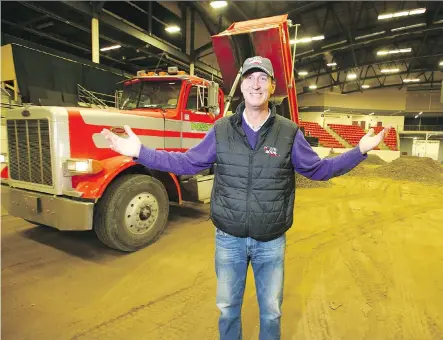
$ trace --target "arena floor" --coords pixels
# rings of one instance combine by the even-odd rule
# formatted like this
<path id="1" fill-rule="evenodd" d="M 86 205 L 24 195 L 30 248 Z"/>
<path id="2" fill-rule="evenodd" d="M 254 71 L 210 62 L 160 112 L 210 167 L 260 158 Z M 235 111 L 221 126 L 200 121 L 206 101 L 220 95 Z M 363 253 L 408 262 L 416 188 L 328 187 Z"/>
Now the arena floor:
<path id="1" fill-rule="evenodd" d="M 282 328 L 283 339 L 312 340 L 329 339 L 360 340 L 414 340 L 443 339 L 443 247 L 443 191 L 441 186 L 379 178 L 344 176 L 333 180 L 330 188 L 297 189 L 295 225 L 288 234 Z M 49 228 L 37 227 L 8 215 L 2 217 L 2 339 L 178 339 L 217 339 L 217 324 L 218 312 L 215 305 L 214 231 L 208 217 L 208 206 L 187 205 L 172 208 L 170 224 L 165 234 L 152 246 L 133 254 L 123 254 L 103 247 L 91 232 L 59 232 Z M 250 271 L 244 300 L 243 317 L 244 339 L 258 339 L 259 323 L 252 271 Z"/>

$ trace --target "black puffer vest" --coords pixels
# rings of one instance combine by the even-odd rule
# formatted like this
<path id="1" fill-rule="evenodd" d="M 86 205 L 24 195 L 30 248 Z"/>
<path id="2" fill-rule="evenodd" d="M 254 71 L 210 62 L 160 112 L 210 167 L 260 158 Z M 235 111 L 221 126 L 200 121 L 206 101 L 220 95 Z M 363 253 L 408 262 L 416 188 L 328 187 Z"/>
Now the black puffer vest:
<path id="1" fill-rule="evenodd" d="M 250 237 L 260 241 L 268 241 L 279 237 L 289 229 L 293 222 L 293 213 L 295 193 L 295 174 L 291 159 L 291 153 L 295 135 L 298 129 L 294 122 L 275 114 L 275 107 L 271 105 L 271 115 L 259 131 L 259 135 L 255 149 L 251 149 L 246 135 L 242 128 L 242 115 L 245 106 L 243 102 L 238 107 L 234 115 L 219 120 L 215 125 L 215 129 L 217 148 L 216 169 L 211 201 L 211 218 L 216 227 L 231 235 L 239 237 Z"/>

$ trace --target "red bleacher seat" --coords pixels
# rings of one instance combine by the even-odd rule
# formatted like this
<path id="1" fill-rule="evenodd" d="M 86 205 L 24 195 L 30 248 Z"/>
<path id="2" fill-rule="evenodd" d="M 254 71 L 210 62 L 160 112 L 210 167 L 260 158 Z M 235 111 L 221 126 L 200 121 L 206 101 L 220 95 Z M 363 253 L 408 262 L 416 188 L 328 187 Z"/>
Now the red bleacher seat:
<path id="1" fill-rule="evenodd" d="M 317 123 L 304 121 L 300 121 L 300 126 L 305 128 L 305 135 L 311 135 L 309 136 L 315 137 L 319 139 L 319 144 L 324 147 L 339 148 L 344 148 L 344 146 L 331 135 Z"/>
<path id="2" fill-rule="evenodd" d="M 358 145 L 358 144 L 362 137 L 366 134 L 365 132 L 360 126 L 354 125 L 332 124 L 328 124 L 329 127 L 342 138 L 347 141 L 350 145 L 354 146 Z"/>

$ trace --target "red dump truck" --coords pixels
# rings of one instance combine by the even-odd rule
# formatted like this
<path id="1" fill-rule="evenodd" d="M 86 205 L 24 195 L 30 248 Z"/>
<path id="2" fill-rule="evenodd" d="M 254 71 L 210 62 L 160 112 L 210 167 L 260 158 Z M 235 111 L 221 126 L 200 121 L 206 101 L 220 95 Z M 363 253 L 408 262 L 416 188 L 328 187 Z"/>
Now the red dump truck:
<path id="1" fill-rule="evenodd" d="M 63 230 L 95 230 L 98 237 L 107 246 L 124 251 L 134 251 L 148 245 L 158 238 L 167 225 L 170 201 L 180 203 L 184 201 L 209 202 L 214 175 L 211 170 L 194 176 L 178 176 L 146 168 L 136 163 L 130 158 L 119 155 L 112 151 L 100 132 L 105 127 L 117 134 L 126 135 L 122 125 L 129 125 L 145 145 L 156 149 L 183 152 L 200 142 L 216 120 L 224 116 L 236 92 L 243 60 L 253 55 L 260 55 L 272 61 L 276 76 L 277 88 L 273 98 L 281 104 L 281 113 L 298 123 L 295 85 L 292 67 L 287 15 L 262 19 L 235 23 L 225 31 L 212 37 L 214 51 L 217 57 L 225 86 L 233 87 L 227 97 L 215 82 L 178 72 L 176 68 L 157 74 L 139 72 L 136 77 L 125 82 L 118 109 L 99 109 L 76 107 L 54 107 L 32 106 L 10 110 L 6 118 L 8 148 L 7 165 L 2 172 L 2 204 L 9 214 L 35 223 Z"/>

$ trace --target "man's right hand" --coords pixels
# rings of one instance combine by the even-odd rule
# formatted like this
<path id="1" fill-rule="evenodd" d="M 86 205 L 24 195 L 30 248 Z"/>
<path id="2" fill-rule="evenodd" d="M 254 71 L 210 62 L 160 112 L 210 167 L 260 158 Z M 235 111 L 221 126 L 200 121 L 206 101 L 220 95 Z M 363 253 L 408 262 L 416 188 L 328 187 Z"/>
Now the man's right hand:
<path id="1" fill-rule="evenodd" d="M 127 138 L 122 138 L 113 133 L 107 129 L 103 129 L 101 133 L 110 143 L 110 148 L 114 151 L 123 155 L 130 157 L 139 157 L 140 150 L 141 148 L 141 144 L 140 140 L 131 129 L 129 126 L 125 125 L 124 127 L 125 131 L 129 137 Z"/>

